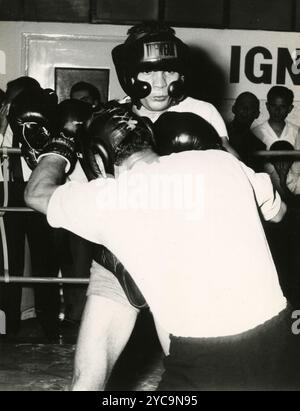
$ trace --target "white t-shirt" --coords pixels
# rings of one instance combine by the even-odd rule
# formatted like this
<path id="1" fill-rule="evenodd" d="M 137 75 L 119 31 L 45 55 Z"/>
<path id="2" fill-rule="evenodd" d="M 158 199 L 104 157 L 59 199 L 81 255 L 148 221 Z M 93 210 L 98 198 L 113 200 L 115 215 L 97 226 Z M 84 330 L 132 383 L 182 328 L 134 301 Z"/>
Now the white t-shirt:
<path id="1" fill-rule="evenodd" d="M 12 146 L 13 134 L 11 129 L 9 125 L 8 124 L 4 137 L 1 133 L 0 136 L 0 146 L 3 147 L 7 147 L 11 148 Z M 29 178 L 31 174 L 31 170 L 28 166 L 26 162 L 22 156 L 21 158 L 21 165 L 24 181 L 28 181 Z M 0 166 L 0 181 L 3 181 L 3 176 L 2 169 Z M 18 146 L 21 147 L 21 145 Z"/>
<path id="2" fill-rule="evenodd" d="M 287 122 L 279 138 L 271 127 L 268 121 L 265 122 L 253 128 L 252 131 L 266 146 L 267 151 L 274 142 L 279 141 L 287 141 L 295 147 L 296 138 L 299 133 L 300 128 L 296 125 L 289 122 Z"/>
<path id="3" fill-rule="evenodd" d="M 286 302 L 280 288 L 277 275 L 257 209 L 257 203 L 267 220 L 275 216 L 280 208 L 280 197 L 275 195 L 269 176 L 263 173 L 256 174 L 231 155 L 222 151 L 211 150 L 183 152 L 164 157 L 151 165 L 143 163 L 136 164 L 130 171 L 124 172 L 116 179 L 100 179 L 84 184 L 72 182 L 59 187 L 50 198 L 47 216 L 51 226 L 65 228 L 91 241 L 105 245 L 116 255 L 133 277 L 146 299 L 156 320 L 165 331 L 178 336 L 195 337 L 211 337 L 237 334 L 263 323 L 285 308 Z"/>
<path id="4" fill-rule="evenodd" d="M 177 104 L 169 107 L 166 111 L 179 112 L 189 112 L 198 115 L 204 119 L 212 125 L 218 133 L 220 137 L 227 137 L 228 133 L 227 132 L 225 123 L 220 114 L 215 107 L 211 104 L 207 102 L 195 99 L 187 96 L 184 100 Z M 140 115 L 149 117 L 154 123 L 162 113 L 160 112 L 154 112 L 147 111 L 143 106 L 138 110 L 134 110 Z"/>

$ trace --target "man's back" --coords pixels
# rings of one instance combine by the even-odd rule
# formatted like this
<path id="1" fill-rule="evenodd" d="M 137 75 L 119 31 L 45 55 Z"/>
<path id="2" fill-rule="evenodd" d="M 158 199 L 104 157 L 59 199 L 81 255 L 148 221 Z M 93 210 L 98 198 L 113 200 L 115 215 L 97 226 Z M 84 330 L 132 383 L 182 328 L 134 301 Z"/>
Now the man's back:
<path id="1" fill-rule="evenodd" d="M 161 158 L 160 163 L 149 168 L 149 174 L 146 168 L 141 166 L 141 172 L 152 180 L 156 176 L 162 180 L 170 178 L 169 195 L 174 197 L 167 208 L 156 211 L 149 208 L 143 211 L 135 210 L 122 228 L 122 232 L 130 235 L 129 247 L 124 247 L 124 253 L 117 249 L 113 250 L 120 258 L 141 289 L 153 312 L 167 330 L 177 335 L 210 337 L 220 335 L 236 334 L 265 321 L 280 311 L 285 304 L 278 282 L 275 268 L 267 244 L 257 209 L 256 203 L 270 202 L 264 210 L 268 219 L 277 206 L 273 201 L 273 190 L 267 176 L 250 173 L 232 156 L 223 152 L 212 150 L 203 152 L 188 152 Z M 227 322 L 218 322 L 218 315 L 227 318 Z M 168 191 L 165 185 L 161 192 L 163 199 Z M 256 189 L 258 200 L 253 196 Z M 139 173 L 138 167 L 132 172 Z"/>
<path id="2" fill-rule="evenodd" d="M 279 286 L 276 272 L 263 231 L 256 203 L 260 205 L 266 219 L 271 219 L 279 210 L 280 200 L 274 197 L 273 190 L 269 177 L 264 174 L 256 174 L 228 153 L 216 150 L 184 152 L 160 158 L 158 162 L 152 164 L 138 163 L 132 170 L 122 173 L 117 180 L 100 180 L 89 183 L 84 194 L 80 188 L 80 198 L 86 198 L 84 210 L 76 210 L 76 193 L 72 200 L 69 211 L 66 198 L 60 198 L 59 203 L 65 207 L 62 215 L 55 207 L 57 193 L 50 199 L 48 216 L 54 225 L 58 224 L 107 247 L 118 257 L 141 289 L 154 315 L 167 331 L 176 335 L 203 337 L 237 334 L 264 322 L 284 308 L 285 302 Z M 219 315 L 228 320 L 218 322 Z M 80 224 L 84 217 L 85 225 Z M 59 187 L 58 192 L 66 190 Z"/>

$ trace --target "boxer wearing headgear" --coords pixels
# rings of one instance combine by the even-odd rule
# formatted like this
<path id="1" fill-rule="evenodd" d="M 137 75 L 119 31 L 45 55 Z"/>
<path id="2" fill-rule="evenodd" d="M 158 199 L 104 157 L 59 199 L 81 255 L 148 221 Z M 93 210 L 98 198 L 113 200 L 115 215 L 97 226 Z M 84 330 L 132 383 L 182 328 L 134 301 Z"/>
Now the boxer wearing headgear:
<path id="1" fill-rule="evenodd" d="M 135 102 L 146 97 L 152 93 L 152 84 L 146 80 L 140 80 L 137 73 L 146 72 L 158 71 L 169 72 L 176 72 L 181 75 L 168 85 L 168 96 L 178 102 L 185 97 L 184 80 L 184 74 L 187 69 L 188 47 L 179 39 L 175 35 L 175 31 L 167 26 L 162 27 L 159 32 L 150 29 L 151 25 L 148 30 L 138 33 L 136 29 L 128 32 L 129 36 L 125 43 L 114 48 L 112 52 L 113 60 L 117 70 L 118 78 L 123 89 Z"/>
<path id="2" fill-rule="evenodd" d="M 212 104 L 188 96 L 188 92 L 186 84 L 187 77 L 192 84 L 191 72 L 189 68 L 192 63 L 190 59 L 189 47 L 175 36 L 175 31 L 165 23 L 157 22 L 148 22 L 132 27 L 128 32 L 128 37 L 124 43 L 114 48 L 112 52 L 113 59 L 120 83 L 123 89 L 131 99 L 132 110 L 139 115 L 148 117 L 153 123 L 164 111 L 185 112 L 192 112 L 202 117 L 214 127 L 221 138 L 225 149 L 238 157 L 238 155 L 229 143 L 225 124 L 220 114 Z"/>

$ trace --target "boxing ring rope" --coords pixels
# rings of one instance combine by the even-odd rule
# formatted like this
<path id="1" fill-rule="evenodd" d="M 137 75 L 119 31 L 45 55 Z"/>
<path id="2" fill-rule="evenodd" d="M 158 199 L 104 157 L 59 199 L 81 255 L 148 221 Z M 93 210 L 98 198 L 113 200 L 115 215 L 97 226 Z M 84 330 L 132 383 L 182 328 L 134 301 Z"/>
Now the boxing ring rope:
<path id="1" fill-rule="evenodd" d="M 21 149 L 17 148 L 0 147 L 0 156 L 2 153 L 3 161 L 3 169 L 4 191 L 4 198 L 3 205 L 0 209 L 0 229 L 2 241 L 4 265 L 4 276 L 0 276 L 0 283 L 17 283 L 22 284 L 27 283 L 44 283 L 51 284 L 49 283 L 66 284 L 80 284 L 85 285 L 89 283 L 89 278 L 74 278 L 52 277 L 18 277 L 9 275 L 8 258 L 8 251 L 3 217 L 6 212 L 34 212 L 36 211 L 26 207 L 8 207 L 8 182 L 9 178 L 8 167 L 8 159 L 9 155 L 21 155 Z M 276 151 L 261 150 L 252 154 L 256 157 L 272 158 L 281 156 L 293 158 L 300 158 L 300 150 L 280 150 Z"/>
<path id="2" fill-rule="evenodd" d="M 19 155 L 21 154 L 21 150 L 20 148 L 10 147 L 0 147 L 0 153 L 6 153 L 10 155 L 11 154 L 15 154 Z"/>
<path id="3" fill-rule="evenodd" d="M 274 150 L 270 151 L 266 150 L 259 150 L 261 151 L 257 151 L 252 155 L 259 157 L 271 158 L 283 156 L 284 157 L 291 157 L 300 158 L 300 150 Z"/>
<path id="4" fill-rule="evenodd" d="M 36 212 L 35 210 L 25 207 L 0 207 L 0 213 L 3 212 L 3 213 L 8 212 Z"/>
<path id="5" fill-rule="evenodd" d="M 9 282 L 9 271 L 8 248 L 4 220 L 4 216 L 5 212 L 2 211 L 0 214 L 0 227 L 2 243 L 3 255 L 4 282 Z M 7 207 L 8 203 L 8 191 L 9 169 L 9 156 L 7 147 L 2 147 L 3 161 L 3 190 L 4 192 L 3 207 L 4 211 Z"/>
<path id="6" fill-rule="evenodd" d="M 23 277 L 9 276 L 8 280 L 4 276 L 0 276 L 0 284 L 1 282 L 8 283 L 39 283 L 39 284 L 43 283 L 47 283 L 68 284 L 85 285 L 89 283 L 89 278 L 74 278 L 52 277 Z"/>
<path id="7" fill-rule="evenodd" d="M 3 169 L 4 198 L 2 207 L 0 207 L 0 229 L 2 242 L 3 254 L 4 275 L 0 277 L 0 283 L 14 283 L 25 284 L 34 283 L 45 284 L 56 283 L 60 285 L 65 284 L 77 284 L 87 285 L 89 282 L 89 278 L 74 278 L 52 277 L 25 277 L 9 276 L 8 249 L 6 237 L 5 228 L 3 217 L 6 212 L 36 212 L 35 210 L 25 207 L 8 207 L 8 192 L 9 170 L 9 161 L 8 159 L 9 155 L 21 155 L 21 150 L 18 148 L 0 147 L 0 155 L 2 154 L 3 161 L 2 165 Z"/>

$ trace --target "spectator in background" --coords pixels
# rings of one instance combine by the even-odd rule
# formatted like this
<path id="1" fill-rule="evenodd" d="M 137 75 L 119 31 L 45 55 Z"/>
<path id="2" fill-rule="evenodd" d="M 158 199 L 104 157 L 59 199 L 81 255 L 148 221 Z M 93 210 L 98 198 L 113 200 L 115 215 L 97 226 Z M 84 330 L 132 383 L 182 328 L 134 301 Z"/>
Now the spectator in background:
<path id="1" fill-rule="evenodd" d="M 232 108 L 234 116 L 233 120 L 227 125 L 229 140 L 230 145 L 235 149 L 243 162 L 256 171 L 261 171 L 263 166 L 260 159 L 253 157 L 253 152 L 261 150 L 265 150 L 266 148 L 265 144 L 258 139 L 252 132 L 250 128 L 255 119 L 259 117 L 260 113 L 259 106 L 260 106 L 259 101 L 255 95 L 249 92 L 242 92 L 237 98 Z"/>
<path id="2" fill-rule="evenodd" d="M 300 127 L 286 120 L 289 114 L 293 109 L 294 94 L 292 90 L 282 86 L 274 86 L 269 91 L 267 95 L 267 101 L 266 105 L 269 115 L 269 119 L 253 129 L 253 133 L 266 145 L 267 150 L 269 150 L 272 144 L 278 141 L 288 141 L 294 148 L 299 149 L 300 145 Z M 293 194 L 300 194 L 300 161 L 298 160 L 293 162 L 289 169 L 286 181 L 286 186 Z"/>
<path id="3" fill-rule="evenodd" d="M 266 145 L 266 149 L 269 150 L 271 145 L 276 141 L 283 140 L 290 142 L 294 148 L 295 146 L 296 139 L 299 132 L 299 127 L 286 120 L 289 114 L 293 109 L 294 94 L 292 90 L 282 86 L 274 86 L 268 91 L 266 105 L 269 115 L 269 119 L 261 124 L 253 128 L 253 133 Z"/>
<path id="4" fill-rule="evenodd" d="M 8 268 L 11 276 L 23 276 L 24 268 L 25 239 L 27 235 L 30 251 L 33 275 L 38 276 L 58 276 L 57 240 L 53 237 L 59 232 L 50 227 L 43 215 L 36 213 L 6 212 L 3 217 L 8 251 Z M 0 307 L 6 315 L 8 337 L 28 336 L 33 333 L 36 337 L 46 336 L 49 341 L 57 341 L 59 335 L 58 331 L 58 318 L 60 301 L 58 287 L 51 285 L 35 285 L 35 304 L 36 312 L 39 322 L 29 325 L 27 321 L 22 321 L 23 325 L 21 330 L 21 314 L 20 309 L 21 303 L 22 287 L 17 284 L 2 284 L 0 288 Z M 9 123 L 15 100 L 20 93 L 26 91 L 31 94 L 42 90 L 38 82 L 33 78 L 24 76 L 11 81 L 7 85 L 5 96 L 0 113 L 0 145 L 7 147 L 19 147 L 19 141 L 16 133 L 12 131 Z M 9 157 L 8 206 L 15 207 L 25 207 L 24 198 L 24 190 L 31 172 L 24 159 L 16 155 Z M 0 174 L 1 185 L 0 196 L 2 205 L 4 196 L 4 180 L 1 167 Z M 0 258 L 0 269 L 3 276 L 4 258 L 1 245 Z"/>
<path id="5" fill-rule="evenodd" d="M 89 104 L 92 105 L 93 110 L 96 111 L 100 109 L 102 105 L 101 96 L 99 90 L 93 85 L 89 83 L 82 81 L 79 82 L 74 84 L 71 89 L 70 94 L 70 98 L 80 100 Z"/>

